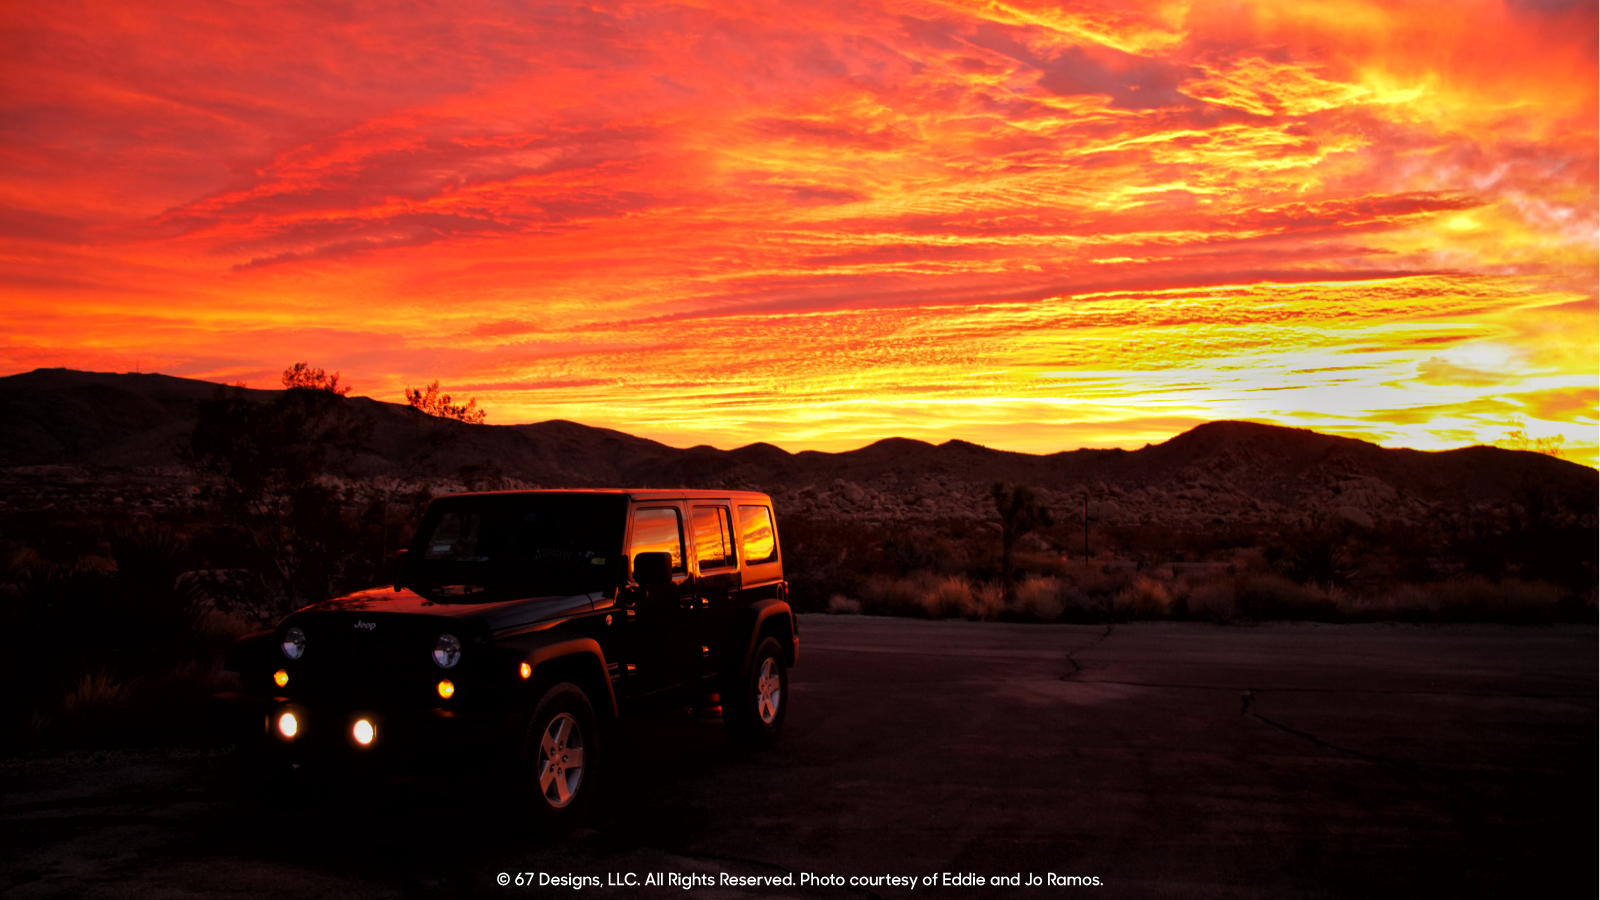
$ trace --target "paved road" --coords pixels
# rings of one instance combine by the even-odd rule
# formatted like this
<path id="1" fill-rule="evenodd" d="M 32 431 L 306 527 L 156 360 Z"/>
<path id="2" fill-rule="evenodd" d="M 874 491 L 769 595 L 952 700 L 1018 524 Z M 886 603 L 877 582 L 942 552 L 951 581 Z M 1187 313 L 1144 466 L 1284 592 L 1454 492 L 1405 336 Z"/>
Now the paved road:
<path id="1" fill-rule="evenodd" d="M 752 755 L 731 748 L 719 727 L 669 714 L 635 721 L 625 727 L 612 791 L 594 825 L 553 844 L 532 843 L 485 805 L 460 801 L 437 783 L 326 791 L 253 805 L 231 788 L 226 755 L 217 749 L 169 749 L 5 760 L 0 889 L 8 899 L 80 896 L 567 896 L 571 887 L 498 888 L 496 875 L 520 871 L 626 878 L 626 873 L 775 876 L 804 872 L 866 877 L 969 873 L 1098 877 L 1098 887 L 851 886 L 829 889 L 697 887 L 696 896 L 1014 896 L 1227 897 L 1596 895 L 1597 634 L 1593 627 L 1542 628 L 1283 625 L 1225 628 L 1202 625 L 1030 626 L 806 616 L 787 735 L 777 748 Z M 587 888 L 587 895 L 619 898 L 683 895 L 683 889 Z"/>

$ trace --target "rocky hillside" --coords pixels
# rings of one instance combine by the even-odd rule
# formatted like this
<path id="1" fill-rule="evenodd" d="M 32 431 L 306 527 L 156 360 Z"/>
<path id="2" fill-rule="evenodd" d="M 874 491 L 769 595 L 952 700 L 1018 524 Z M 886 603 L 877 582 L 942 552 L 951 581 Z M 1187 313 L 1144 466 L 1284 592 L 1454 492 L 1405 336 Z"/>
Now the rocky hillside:
<path id="1" fill-rule="evenodd" d="M 991 517 L 987 486 L 995 478 L 1034 485 L 1059 512 L 1116 525 L 1159 525 L 1192 530 L 1228 523 L 1291 524 L 1338 520 L 1356 527 L 1449 520 L 1511 520 L 1534 513 L 1556 522 L 1594 527 L 1599 480 L 1594 469 L 1538 454 L 1480 447 L 1440 452 L 1386 449 L 1358 440 L 1247 422 L 1214 422 L 1141 450 L 1082 450 L 1043 455 L 1004 452 L 957 440 L 938 445 L 893 438 L 845 453 L 790 452 L 762 443 L 730 450 L 702 446 L 680 449 L 614 431 L 560 421 L 511 426 L 473 425 L 430 419 L 406 406 L 350 397 L 346 411 L 372 423 L 364 451 L 343 463 L 351 478 L 393 477 L 436 481 L 440 490 L 486 479 L 513 486 L 738 486 L 770 491 L 786 512 L 869 521 Z M 218 385 L 170 376 L 98 373 L 56 369 L 0 378 L 0 479 L 13 509 L 59 502 L 90 503 L 131 492 L 127 502 L 170 504 L 196 488 L 177 458 L 203 401 L 215 395 Z M 264 402 L 276 392 L 248 391 L 246 395 Z"/>

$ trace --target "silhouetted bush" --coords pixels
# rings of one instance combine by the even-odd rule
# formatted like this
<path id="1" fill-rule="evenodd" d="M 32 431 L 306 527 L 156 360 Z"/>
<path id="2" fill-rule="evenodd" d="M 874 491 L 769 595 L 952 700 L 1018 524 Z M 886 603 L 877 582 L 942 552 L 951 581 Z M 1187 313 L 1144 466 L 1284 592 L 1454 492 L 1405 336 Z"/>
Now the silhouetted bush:
<path id="1" fill-rule="evenodd" d="M 5 729 L 10 740 L 63 727 L 79 730 L 85 722 L 103 724 L 122 715 L 157 682 L 190 682 L 195 671 L 211 672 L 223 645 L 239 631 L 213 608 L 191 567 L 192 555 L 186 543 L 163 528 L 116 529 L 109 539 L 110 557 L 90 557 L 71 566 L 34 560 L 8 574 L 0 622 L 15 649 L 4 657 L 5 682 L 13 689 Z"/>

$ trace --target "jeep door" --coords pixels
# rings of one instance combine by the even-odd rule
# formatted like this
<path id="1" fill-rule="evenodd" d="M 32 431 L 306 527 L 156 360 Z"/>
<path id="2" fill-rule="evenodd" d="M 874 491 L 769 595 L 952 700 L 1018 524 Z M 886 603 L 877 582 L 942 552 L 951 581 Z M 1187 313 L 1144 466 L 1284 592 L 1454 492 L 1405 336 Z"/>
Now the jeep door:
<path id="1" fill-rule="evenodd" d="M 689 503 L 697 571 L 695 590 L 698 602 L 697 629 L 702 653 L 701 674 L 714 674 L 716 655 L 728 649 L 720 646 L 728 627 L 731 614 L 738 601 L 741 580 L 733 537 L 731 506 L 727 500 L 694 500 Z"/>
<path id="2" fill-rule="evenodd" d="M 675 687 L 699 674 L 700 646 L 695 626 L 695 600 L 685 547 L 683 514 L 677 502 L 657 501 L 636 505 L 630 516 L 628 559 L 629 580 L 623 592 L 623 604 L 632 613 L 625 617 L 625 660 L 636 668 L 628 679 L 627 694 L 637 696 Z M 673 560 L 670 583 L 640 586 L 632 576 L 636 556 L 649 552 L 668 552 Z"/>

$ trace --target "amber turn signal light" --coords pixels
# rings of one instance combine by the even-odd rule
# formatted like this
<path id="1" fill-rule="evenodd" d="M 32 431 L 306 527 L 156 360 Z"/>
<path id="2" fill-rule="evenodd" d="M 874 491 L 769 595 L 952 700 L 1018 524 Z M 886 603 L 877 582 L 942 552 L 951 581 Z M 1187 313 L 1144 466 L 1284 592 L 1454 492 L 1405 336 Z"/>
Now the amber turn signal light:
<path id="1" fill-rule="evenodd" d="M 285 669 L 279 669 L 274 673 L 273 678 L 274 683 L 280 688 L 286 686 L 289 680 L 289 676 Z"/>
<path id="2" fill-rule="evenodd" d="M 526 662 L 522 662 L 519 667 L 519 674 L 522 679 L 528 679 L 531 677 L 532 671 L 530 664 Z"/>
<path id="3" fill-rule="evenodd" d="M 371 745 L 375 737 L 375 728 L 369 720 L 362 718 L 355 722 L 352 729 L 352 735 L 357 743 L 363 746 Z"/>
<path id="4" fill-rule="evenodd" d="M 437 692 L 440 698 L 445 699 L 451 698 L 455 692 L 455 686 L 449 679 L 438 681 L 437 688 Z"/>
<path id="5" fill-rule="evenodd" d="M 278 719 L 277 726 L 280 733 L 285 739 L 291 739 L 295 737 L 298 731 L 298 723 L 297 719 L 293 713 L 285 712 Z"/>

